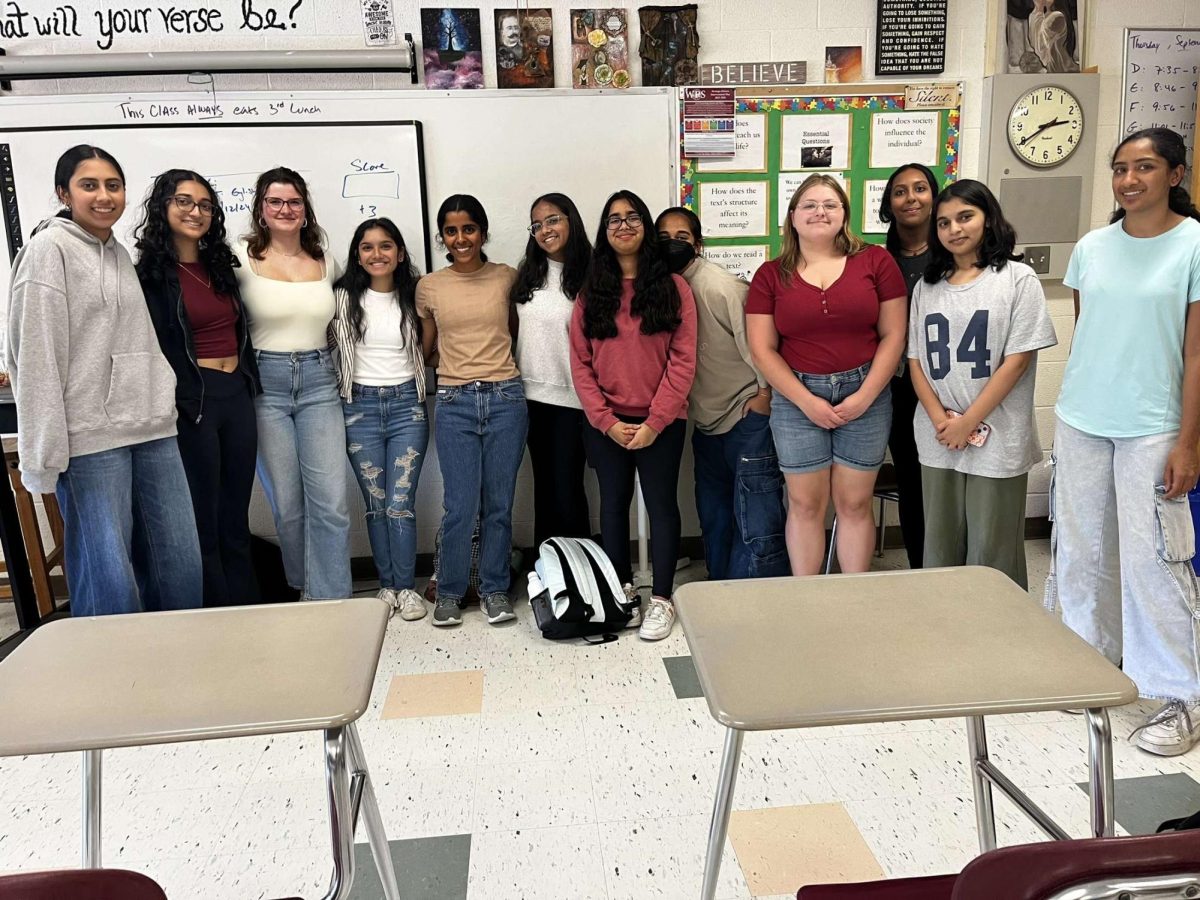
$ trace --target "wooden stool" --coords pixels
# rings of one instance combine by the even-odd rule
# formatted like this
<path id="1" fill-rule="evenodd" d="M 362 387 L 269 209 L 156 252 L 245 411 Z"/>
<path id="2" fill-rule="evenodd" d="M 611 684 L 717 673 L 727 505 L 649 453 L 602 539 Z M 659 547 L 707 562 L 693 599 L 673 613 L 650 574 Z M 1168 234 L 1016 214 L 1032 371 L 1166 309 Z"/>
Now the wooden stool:
<path id="1" fill-rule="evenodd" d="M 24 488 L 20 473 L 16 437 L 7 437 L 2 442 L 6 467 L 12 488 L 23 540 L 28 558 L 39 614 L 44 617 L 55 611 L 56 603 L 50 572 L 57 567 L 61 568 L 65 578 L 64 545 L 64 524 L 55 494 L 41 495 L 53 542 L 51 549 L 47 552 L 43 539 L 33 495 Z M 0 590 L 0 597 L 12 598 L 11 589 L 6 584 Z"/>

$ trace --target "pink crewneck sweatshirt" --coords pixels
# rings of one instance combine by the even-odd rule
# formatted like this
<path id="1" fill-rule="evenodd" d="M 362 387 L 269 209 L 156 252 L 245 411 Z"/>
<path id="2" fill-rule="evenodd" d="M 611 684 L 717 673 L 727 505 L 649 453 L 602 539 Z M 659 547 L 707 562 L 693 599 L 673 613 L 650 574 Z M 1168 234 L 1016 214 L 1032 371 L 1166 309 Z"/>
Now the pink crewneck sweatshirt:
<path id="1" fill-rule="evenodd" d="M 645 335 L 640 331 L 641 320 L 631 316 L 634 279 L 624 279 L 619 312 L 616 317 L 618 335 L 614 338 L 595 340 L 585 337 L 583 329 L 583 316 L 586 300 L 581 296 L 575 305 L 570 332 L 572 374 L 575 387 L 588 421 L 598 430 L 605 432 L 618 421 L 618 415 L 645 417 L 646 423 L 659 434 L 674 421 L 687 416 L 689 393 L 695 373 L 697 325 L 694 297 L 687 282 L 679 275 L 672 275 L 681 299 L 681 323 L 675 331 Z"/>

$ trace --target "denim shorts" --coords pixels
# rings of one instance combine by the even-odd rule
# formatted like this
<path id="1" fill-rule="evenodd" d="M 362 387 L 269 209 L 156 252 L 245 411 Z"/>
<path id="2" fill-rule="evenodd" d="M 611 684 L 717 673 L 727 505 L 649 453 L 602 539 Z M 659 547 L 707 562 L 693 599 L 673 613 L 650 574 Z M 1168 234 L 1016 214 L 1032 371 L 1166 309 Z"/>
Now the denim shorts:
<path id="1" fill-rule="evenodd" d="M 860 417 L 835 429 L 825 429 L 815 424 L 794 404 L 778 391 L 773 392 L 771 403 L 771 427 L 781 470 L 786 474 L 801 474 L 823 470 L 834 463 L 858 470 L 870 471 L 878 469 L 884 460 L 892 419 L 890 382 Z M 870 362 L 855 369 L 826 375 L 794 374 L 812 394 L 836 405 L 860 389 L 870 368 Z"/>

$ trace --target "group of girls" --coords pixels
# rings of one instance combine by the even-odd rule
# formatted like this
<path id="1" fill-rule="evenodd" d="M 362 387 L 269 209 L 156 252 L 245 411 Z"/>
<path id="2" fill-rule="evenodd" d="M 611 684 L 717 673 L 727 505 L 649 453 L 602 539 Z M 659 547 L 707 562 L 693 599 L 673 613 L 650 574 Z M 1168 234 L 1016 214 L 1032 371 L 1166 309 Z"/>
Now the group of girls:
<path id="1" fill-rule="evenodd" d="M 889 225 L 886 248 L 864 246 L 847 228 L 848 200 L 838 181 L 818 174 L 804 181 L 789 204 L 782 254 L 756 272 L 746 305 L 747 334 L 755 363 L 773 388 L 770 424 L 788 492 L 787 545 L 793 575 L 819 572 L 827 502 L 831 496 L 837 516 L 836 550 L 843 572 L 866 570 L 873 536 L 870 505 L 875 476 L 890 442 L 900 488 L 902 530 L 912 566 L 983 565 L 996 568 L 1027 588 L 1024 534 L 1028 472 L 1043 459 L 1034 416 L 1036 354 L 1058 342 L 1038 277 L 1014 252 L 1016 237 L 991 191 L 978 181 L 960 180 L 941 189 L 927 167 L 909 164 L 891 174 L 879 214 Z M 1112 156 L 1112 186 L 1117 208 L 1110 224 L 1083 237 L 1071 257 L 1064 282 L 1075 291 L 1076 326 L 1057 406 L 1049 506 L 1054 527 L 1045 605 L 1137 682 L 1142 697 L 1164 702 L 1136 732 L 1138 747 L 1161 756 L 1186 753 L 1200 736 L 1200 593 L 1191 564 L 1196 545 L 1187 496 L 1200 475 L 1200 313 L 1200 215 L 1183 186 L 1187 150 L 1180 135 L 1155 127 L 1126 136 Z"/>
<path id="2" fill-rule="evenodd" d="M 749 287 L 700 257 L 701 223 L 682 207 L 652 217 L 641 198 L 620 190 L 606 201 L 592 243 L 571 199 L 547 193 L 532 204 L 526 254 L 518 269 L 487 260 L 488 218 L 477 198 L 455 194 L 440 206 L 436 226 L 450 266 L 419 279 L 398 229 L 386 218 L 360 224 L 340 275 L 328 258 L 303 178 L 281 167 L 259 177 L 250 232 L 230 248 L 214 190 L 198 173 L 172 169 L 155 180 L 137 235 L 138 266 L 111 235 L 126 202 L 121 167 L 104 151 L 81 145 L 62 156 L 54 180 L 65 207 L 24 248 L 14 268 L 7 354 L 21 418 L 21 469 L 31 490 L 57 490 L 65 514 L 73 609 L 86 613 L 244 602 L 255 598 L 246 515 L 255 458 L 277 525 L 288 581 L 310 598 L 349 596 L 349 505 L 342 476 L 347 452 L 363 494 L 382 595 L 408 620 L 427 613 L 414 587 L 416 489 L 429 437 L 424 367 L 437 366 L 436 435 L 445 493 L 434 624 L 459 624 L 478 529 L 480 602 L 490 623 L 512 618 L 509 563 L 515 477 L 527 445 L 535 474 L 535 540 L 590 533 L 583 466 L 597 470 L 602 543 L 623 582 L 630 583 L 629 510 L 637 474 L 650 516 L 654 579 L 639 634 L 652 641 L 669 635 L 680 520 L 676 494 L 687 419 L 693 419 L 697 505 L 711 578 L 818 573 L 829 502 L 837 514 L 835 549 L 842 572 L 866 571 L 874 538 L 872 491 L 889 443 L 900 487 L 902 528 L 911 566 L 987 564 L 1027 587 L 1023 536 L 1028 472 L 1042 459 L 1033 410 L 1037 352 L 1057 343 L 1039 280 L 1015 252 L 1016 236 L 988 187 L 970 179 L 940 188 L 926 166 L 904 165 L 889 178 L 879 215 L 889 226 L 886 247 L 867 245 L 849 229 L 849 200 L 837 179 L 813 174 L 790 197 L 780 256 L 759 268 Z M 1189 563 L 1195 544 L 1185 496 L 1200 472 L 1200 334 L 1189 305 L 1200 298 L 1200 217 L 1183 187 L 1184 143 L 1173 131 L 1152 128 L 1126 137 L 1113 154 L 1114 223 L 1079 241 L 1065 279 L 1077 298 L 1077 327 L 1058 405 L 1051 504 L 1055 525 L 1047 604 L 1164 705 L 1139 732 L 1139 746 L 1158 754 L 1184 753 L 1200 734 L 1200 599 Z"/>

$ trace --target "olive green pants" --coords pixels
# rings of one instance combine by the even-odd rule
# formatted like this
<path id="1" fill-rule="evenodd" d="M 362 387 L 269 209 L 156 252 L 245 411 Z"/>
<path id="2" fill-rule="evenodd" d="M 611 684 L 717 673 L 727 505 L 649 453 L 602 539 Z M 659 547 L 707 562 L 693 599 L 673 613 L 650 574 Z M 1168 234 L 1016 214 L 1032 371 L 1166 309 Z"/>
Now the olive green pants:
<path id="1" fill-rule="evenodd" d="M 921 471 L 926 531 L 923 563 L 925 567 L 976 565 L 991 567 L 1005 573 L 1023 589 L 1028 589 L 1024 540 L 1026 499 L 1028 476 L 1024 474 L 1009 478 L 991 478 L 921 465 Z"/>

